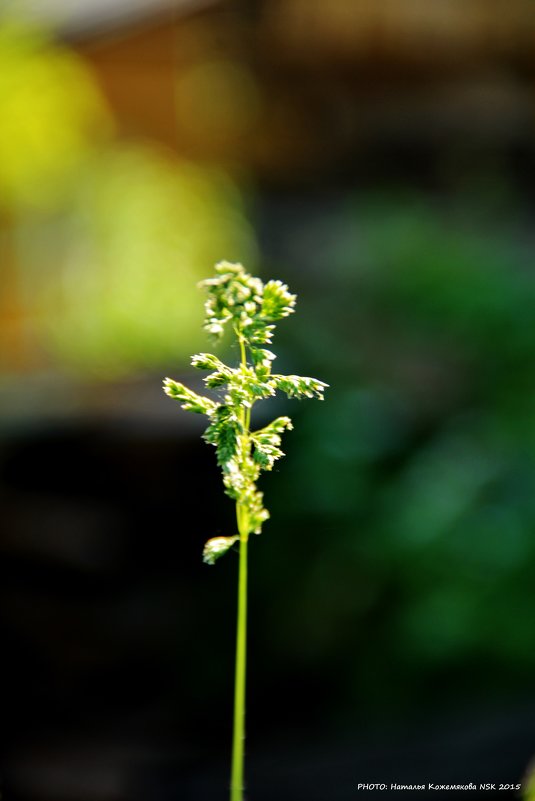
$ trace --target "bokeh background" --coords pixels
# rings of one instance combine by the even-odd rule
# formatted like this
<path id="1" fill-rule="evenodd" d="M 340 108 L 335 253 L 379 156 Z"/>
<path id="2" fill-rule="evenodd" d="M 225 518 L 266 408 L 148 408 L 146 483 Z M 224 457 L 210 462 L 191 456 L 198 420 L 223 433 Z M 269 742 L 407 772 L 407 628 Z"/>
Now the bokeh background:
<path id="1" fill-rule="evenodd" d="M 535 273 L 533 269 L 535 145 L 535 9 L 531 0 L 376 0 L 79 1 L 29 0 L 4 7 L 0 21 L 0 585 L 3 656 L 2 788 L 5 801 L 218 801 L 227 797 L 231 720 L 237 559 L 231 554 L 211 569 L 200 562 L 205 539 L 234 533 L 232 504 L 223 496 L 213 451 L 200 440 L 203 422 L 183 412 L 160 392 L 164 374 L 201 386 L 188 369 L 190 354 L 206 348 L 198 283 L 218 260 L 243 261 L 254 274 L 286 280 L 299 297 L 297 315 L 280 325 L 275 346 L 281 371 L 314 375 L 331 385 L 325 404 L 270 401 L 259 415 L 291 414 L 296 428 L 286 439 L 288 457 L 262 482 L 272 519 L 251 549 L 248 772 L 250 801 L 353 801 L 360 782 L 520 782 L 535 752 Z M 437 797 L 437 793 L 386 793 L 380 797 Z M 471 799 L 496 797 L 476 789 Z"/>

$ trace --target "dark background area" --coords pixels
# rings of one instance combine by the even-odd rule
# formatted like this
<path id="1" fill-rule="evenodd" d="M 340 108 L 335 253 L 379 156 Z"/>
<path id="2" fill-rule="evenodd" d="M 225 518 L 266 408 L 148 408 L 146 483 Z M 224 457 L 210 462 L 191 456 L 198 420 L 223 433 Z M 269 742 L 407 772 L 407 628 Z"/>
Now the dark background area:
<path id="1" fill-rule="evenodd" d="M 272 518 L 250 549 L 250 598 L 247 777 L 250 801 L 344 801 L 358 797 L 451 798 L 452 792 L 363 791 L 358 783 L 520 783 L 528 800 L 527 774 L 535 751 L 535 591 L 535 354 L 533 240 L 535 18 L 530 3 L 375 4 L 278 2 L 165 5 L 140 14 L 120 2 L 113 20 L 100 8 L 66 21 L 4 18 L 0 30 L 0 92 L 4 121 L 0 142 L 1 233 L 0 358 L 0 585 L 3 656 L 2 794 L 16 801 L 217 801 L 227 796 L 231 727 L 237 561 L 233 552 L 212 568 L 200 562 L 205 539 L 234 533 L 233 504 L 224 496 L 212 449 L 201 441 L 202 421 L 181 411 L 159 389 L 166 373 L 199 388 L 199 377 L 188 373 L 189 354 L 209 347 L 201 332 L 202 296 L 194 287 L 218 259 L 242 259 L 253 273 L 285 280 L 298 295 L 297 314 L 280 325 L 273 345 L 280 371 L 316 376 L 330 384 L 325 403 L 268 401 L 257 420 L 289 413 L 296 429 L 285 436 L 286 458 L 261 483 Z M 520 791 L 453 792 L 458 798 L 522 798 Z"/>

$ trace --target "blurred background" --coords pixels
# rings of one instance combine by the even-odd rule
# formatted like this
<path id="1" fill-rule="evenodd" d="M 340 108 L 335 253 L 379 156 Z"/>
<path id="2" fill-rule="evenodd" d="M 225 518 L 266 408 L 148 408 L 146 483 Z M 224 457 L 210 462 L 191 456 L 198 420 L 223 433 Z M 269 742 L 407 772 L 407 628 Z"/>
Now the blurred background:
<path id="1" fill-rule="evenodd" d="M 535 145 L 535 15 L 532 0 L 376 0 L 203 0 L 27 0 L 5 5 L 0 20 L 0 610 L 3 651 L 2 792 L 6 801 L 219 801 L 227 797 L 231 724 L 237 560 L 232 553 L 211 569 L 200 562 L 207 537 L 234 534 L 232 503 L 223 495 L 212 449 L 200 440 L 203 424 L 160 392 L 164 374 L 201 387 L 199 375 L 188 374 L 189 354 L 209 348 L 201 328 L 203 298 L 196 286 L 218 260 L 241 261 L 264 279 L 281 278 L 299 295 L 297 315 L 280 325 L 275 345 L 280 371 L 314 375 L 331 385 L 325 404 L 269 401 L 258 415 L 291 414 L 296 430 L 286 437 L 288 456 L 262 483 L 272 519 L 251 549 L 247 776 L 251 801 L 351 801 L 360 782 L 520 782 L 535 752 L 535 273 L 533 269 Z M 380 797 L 437 797 L 437 793 L 382 793 Z"/>

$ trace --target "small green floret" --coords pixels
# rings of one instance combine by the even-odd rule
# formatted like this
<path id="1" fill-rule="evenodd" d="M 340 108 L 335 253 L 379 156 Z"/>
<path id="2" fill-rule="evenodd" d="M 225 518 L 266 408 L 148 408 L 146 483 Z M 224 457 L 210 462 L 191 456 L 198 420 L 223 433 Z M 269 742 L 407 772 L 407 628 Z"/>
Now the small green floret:
<path id="1" fill-rule="evenodd" d="M 239 538 L 237 535 L 232 537 L 224 537 L 222 536 L 213 538 L 207 541 L 203 550 L 203 560 L 206 564 L 213 565 L 222 555 L 226 553 L 229 549 Z"/>
<path id="2" fill-rule="evenodd" d="M 264 287 L 262 302 L 262 314 L 265 319 L 275 321 L 283 318 L 294 312 L 294 308 L 296 301 L 296 295 L 291 294 L 288 290 L 288 287 L 279 280 L 269 281 Z"/>
<path id="3" fill-rule="evenodd" d="M 280 448 L 281 442 L 281 438 L 280 434 L 285 430 L 291 430 L 293 426 L 289 417 L 279 417 L 262 429 L 251 434 L 251 438 L 254 448 L 254 453 L 253 457 L 256 463 L 260 465 L 261 469 L 267 470 L 271 470 L 275 461 L 285 455 Z"/>
<path id="4" fill-rule="evenodd" d="M 218 405 L 210 399 L 199 395 L 185 387 L 184 385 L 169 378 L 166 378 L 163 383 L 164 391 L 169 397 L 179 400 L 184 410 L 204 414 L 211 416 L 215 411 Z"/>

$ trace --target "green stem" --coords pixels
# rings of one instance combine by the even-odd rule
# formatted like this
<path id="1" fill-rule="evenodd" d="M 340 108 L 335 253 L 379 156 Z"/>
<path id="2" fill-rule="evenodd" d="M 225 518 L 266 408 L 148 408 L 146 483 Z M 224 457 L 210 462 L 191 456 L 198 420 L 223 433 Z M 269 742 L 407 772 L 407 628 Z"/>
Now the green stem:
<path id="1" fill-rule="evenodd" d="M 235 676 L 234 722 L 233 731 L 232 766 L 231 781 L 231 801 L 242 801 L 243 797 L 244 754 L 245 732 L 245 699 L 246 677 L 246 648 L 247 626 L 247 552 L 248 536 L 240 533 L 239 573 L 236 651 Z M 243 516 L 238 512 L 239 519 Z"/>

